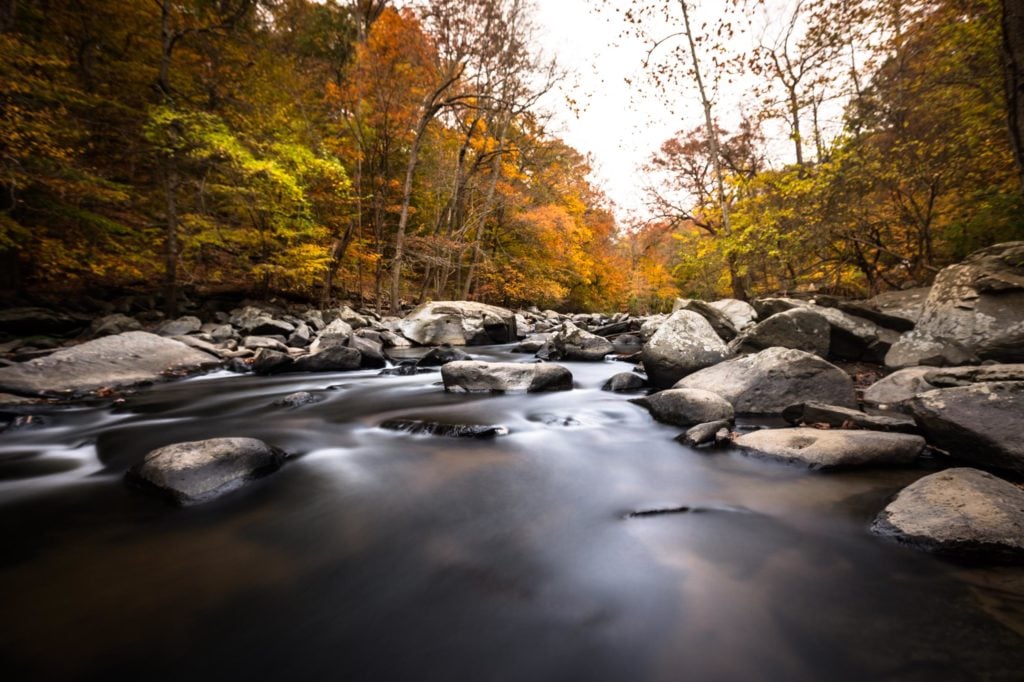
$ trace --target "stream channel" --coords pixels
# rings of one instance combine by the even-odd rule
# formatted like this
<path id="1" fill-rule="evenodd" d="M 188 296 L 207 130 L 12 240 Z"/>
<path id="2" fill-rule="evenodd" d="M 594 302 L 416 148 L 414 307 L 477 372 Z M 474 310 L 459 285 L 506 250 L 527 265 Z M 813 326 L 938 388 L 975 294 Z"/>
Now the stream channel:
<path id="1" fill-rule="evenodd" d="M 868 533 L 871 520 L 900 488 L 940 466 L 817 473 L 728 451 L 690 449 L 672 440 L 681 429 L 659 424 L 624 395 L 600 391 L 603 382 L 628 364 L 564 363 L 576 377 L 574 391 L 544 394 L 474 395 L 444 393 L 438 372 L 407 377 L 379 376 L 377 371 L 261 377 L 219 373 L 148 387 L 113 405 L 110 401 L 52 412 L 41 426 L 0 433 L 0 672 L 5 680 L 445 680 L 449 681 L 1016 680 L 1024 679 L 1024 571 L 1017 567 L 962 565 L 891 543 Z M 179 509 L 125 486 L 122 474 L 149 451 L 164 444 L 223 436 L 257 437 L 296 455 L 278 472 L 210 503 Z M 508 426 L 510 434 L 485 441 L 416 435 L 378 428 L 393 417 Z M 478 360 L 525 361 L 502 346 L 469 349 Z M 292 408 L 273 403 L 295 391 L 313 391 L 322 401 Z M 631 512 L 680 507 L 688 512 L 630 517 Z"/>

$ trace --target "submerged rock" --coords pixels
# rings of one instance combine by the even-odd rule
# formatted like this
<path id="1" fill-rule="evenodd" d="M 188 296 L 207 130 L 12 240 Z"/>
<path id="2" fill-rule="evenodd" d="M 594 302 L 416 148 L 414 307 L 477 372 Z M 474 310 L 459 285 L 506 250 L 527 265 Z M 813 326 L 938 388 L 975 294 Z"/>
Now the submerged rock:
<path id="1" fill-rule="evenodd" d="M 83 394 L 102 388 L 119 389 L 155 381 L 171 376 L 201 372 L 219 366 L 222 360 L 173 340 L 145 332 L 127 332 L 122 334 L 107 336 L 55 352 L 47 356 L 0 369 L 0 391 L 37 396 L 62 396 Z"/>
<path id="2" fill-rule="evenodd" d="M 451 424 L 411 419 L 390 419 L 379 424 L 382 429 L 401 431 L 413 434 L 418 434 L 462 438 L 471 438 L 482 439 L 508 435 L 509 429 L 502 425 Z"/>
<path id="3" fill-rule="evenodd" d="M 874 533 L 923 549 L 945 554 L 1020 559 L 1024 554 L 1024 490 L 991 474 L 971 468 L 953 468 L 924 477 L 900 491 L 896 497 L 878 516 L 871 527 Z"/>
<path id="4" fill-rule="evenodd" d="M 786 407 L 796 403 L 813 401 L 846 407 L 857 407 L 853 383 L 847 374 L 816 355 L 795 349 L 769 348 L 756 354 L 732 359 L 690 375 L 679 381 L 674 388 L 698 388 L 716 393 L 731 403 L 738 414 L 781 414 Z"/>
<path id="5" fill-rule="evenodd" d="M 883 465 L 906 464 L 916 459 L 925 446 L 924 438 L 914 435 L 866 431 L 828 430 L 808 428 L 789 428 L 785 429 L 764 429 L 743 435 L 735 439 L 735 444 L 743 450 L 787 462 L 801 464 L 813 469 L 830 469 L 869 465 Z"/>
<path id="6" fill-rule="evenodd" d="M 728 348 L 711 326 L 700 314 L 686 310 L 679 310 L 664 321 L 643 348 L 642 360 L 651 384 L 658 388 L 667 388 L 686 375 L 721 362 L 729 355 Z"/>
<path id="7" fill-rule="evenodd" d="M 702 423 L 721 420 L 732 421 L 735 411 L 730 403 L 714 393 L 698 389 L 669 389 L 648 396 L 630 400 L 632 402 L 648 409 L 657 421 L 678 426 L 687 427 Z"/>
<path id="8" fill-rule="evenodd" d="M 237 489 L 250 480 L 271 473 L 280 467 L 285 458 L 284 453 L 260 440 L 251 438 L 217 438 L 207 440 L 179 443 L 156 449 L 147 454 L 142 462 L 127 473 L 126 478 L 129 482 L 157 491 L 183 506 L 205 502 Z"/>
<path id="9" fill-rule="evenodd" d="M 573 379 L 571 372 L 563 366 L 546 363 L 493 363 L 473 361 L 454 361 L 441 367 L 442 380 L 446 391 L 485 392 L 496 392 L 519 391 L 534 392 L 571 390 Z"/>

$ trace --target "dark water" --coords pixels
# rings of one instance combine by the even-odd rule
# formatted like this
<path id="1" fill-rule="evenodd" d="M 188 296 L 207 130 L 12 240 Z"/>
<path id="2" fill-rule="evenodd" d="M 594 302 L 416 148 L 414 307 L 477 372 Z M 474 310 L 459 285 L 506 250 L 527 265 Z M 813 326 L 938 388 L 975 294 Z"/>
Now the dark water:
<path id="1" fill-rule="evenodd" d="M 1021 680 L 1024 676 L 1024 573 L 1021 569 L 960 566 L 884 542 L 868 534 L 869 522 L 892 494 L 928 471 L 916 469 L 820 474 L 729 453 L 690 450 L 672 440 L 679 430 L 654 423 L 645 411 L 598 387 L 625 364 L 570 364 L 578 387 L 570 393 L 498 396 L 448 395 L 437 385 L 439 374 L 382 378 L 371 372 L 265 378 L 216 375 L 152 387 L 123 403 L 53 414 L 46 426 L 0 434 L 0 674 L 4 679 L 285 680 Z M 180 510 L 126 488 L 120 477 L 147 452 L 166 443 L 219 436 L 256 436 L 299 456 L 277 473 L 211 504 Z M 506 424 L 512 435 L 484 442 L 409 435 L 376 428 L 384 419 L 400 418 Z M 297 408 L 274 407 L 273 401 L 299 389 L 322 394 L 322 402 Z M 687 506 L 691 513 L 625 519 L 632 510 Z M 491 359 L 523 359 L 500 348 L 477 351 Z"/>

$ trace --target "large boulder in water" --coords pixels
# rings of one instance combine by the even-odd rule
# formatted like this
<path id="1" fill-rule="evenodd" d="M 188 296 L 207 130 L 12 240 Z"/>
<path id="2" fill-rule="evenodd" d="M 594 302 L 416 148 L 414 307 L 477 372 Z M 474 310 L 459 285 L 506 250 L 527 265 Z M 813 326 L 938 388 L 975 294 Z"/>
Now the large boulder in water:
<path id="1" fill-rule="evenodd" d="M 812 469 L 831 469 L 870 465 L 909 464 L 920 454 L 926 443 L 921 436 L 897 433 L 883 433 L 871 431 L 829 430 L 809 428 L 788 428 L 784 429 L 766 429 L 743 435 L 734 441 L 737 446 L 749 452 L 786 462 L 800 464 Z"/>
<path id="2" fill-rule="evenodd" d="M 943 269 L 936 278 L 915 329 L 903 335 L 891 348 L 885 358 L 886 366 L 903 367 L 922 364 L 936 365 L 959 364 L 958 360 L 975 356 L 980 359 L 992 359 L 1011 362 L 1024 360 L 1024 241 L 999 244 L 974 253 L 961 263 Z"/>
<path id="3" fill-rule="evenodd" d="M 217 438 L 206 440 L 173 444 L 151 451 L 140 464 L 129 471 L 126 476 L 129 482 L 155 490 L 181 505 L 191 505 L 207 501 L 239 488 L 249 480 L 268 474 L 280 467 L 286 457 L 283 452 L 254 438 Z"/>
<path id="4" fill-rule="evenodd" d="M 684 376 L 719 363 L 728 356 L 728 348 L 706 319 L 697 313 L 687 310 L 681 310 L 672 314 L 658 329 L 644 346 L 642 352 L 642 362 L 652 385 L 658 388 L 668 388 Z"/>
<path id="5" fill-rule="evenodd" d="M 730 402 L 738 414 L 781 414 L 786 407 L 798 403 L 811 401 L 846 407 L 857 407 L 853 382 L 846 373 L 816 355 L 795 349 L 769 348 L 756 354 L 732 359 L 692 374 L 677 382 L 674 388 L 698 388 L 716 393 Z"/>
<path id="6" fill-rule="evenodd" d="M 553 332 L 548 341 L 550 358 L 572 361 L 601 361 L 606 356 L 614 352 L 614 345 L 607 339 L 584 330 L 567 321 L 563 325 L 561 329 Z"/>
<path id="7" fill-rule="evenodd" d="M 1024 555 L 1024 490 L 991 474 L 971 468 L 954 468 L 927 476 L 904 488 L 876 519 L 872 527 L 873 532 L 919 548 L 944 554 L 1019 559 Z"/>
<path id="8" fill-rule="evenodd" d="M 734 416 L 734 409 L 730 403 L 714 393 L 698 389 L 671 389 L 629 401 L 647 408 L 654 418 L 660 422 L 683 427 L 688 427 L 703 423 L 724 420 L 731 421 Z"/>
<path id="9" fill-rule="evenodd" d="M 422 304 L 409 313 L 400 323 L 400 330 L 405 337 L 422 345 L 479 345 L 509 343 L 517 340 L 516 316 L 511 310 L 472 301 L 442 301 Z"/>
<path id="10" fill-rule="evenodd" d="M 221 364 L 221 360 L 177 341 L 145 332 L 137 331 L 105 337 L 57 351 L 47 356 L 0 369 L 0 390 L 17 394 L 45 396 L 63 396 L 84 394 L 102 388 L 119 389 L 159 380 L 172 376 L 199 372 L 217 367 Z"/>
<path id="11" fill-rule="evenodd" d="M 446 392 L 535 392 L 568 390 L 572 389 L 573 379 L 571 372 L 563 366 L 546 363 L 493 363 L 474 361 L 456 361 L 445 364 L 441 369 L 442 378 Z"/>
<path id="12" fill-rule="evenodd" d="M 920 394 L 910 401 L 910 409 L 916 421 L 929 442 L 963 460 L 982 466 L 1024 472 L 1024 439 L 1021 435 L 1022 418 L 1024 414 L 1024 382 L 983 382 L 961 387 L 937 389 Z"/>

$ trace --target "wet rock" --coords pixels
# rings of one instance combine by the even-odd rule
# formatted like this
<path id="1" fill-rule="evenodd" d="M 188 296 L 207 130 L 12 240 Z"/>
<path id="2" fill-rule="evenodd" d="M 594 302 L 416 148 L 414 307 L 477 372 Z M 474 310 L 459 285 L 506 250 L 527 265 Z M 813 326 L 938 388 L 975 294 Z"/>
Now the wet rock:
<path id="1" fill-rule="evenodd" d="M 384 369 L 378 374 L 382 376 L 411 376 L 421 374 L 433 373 L 435 370 L 431 368 L 419 367 L 416 361 L 410 360 L 400 362 L 397 366 Z"/>
<path id="2" fill-rule="evenodd" d="M 734 410 L 730 403 L 714 393 L 698 389 L 669 389 L 647 396 L 629 401 L 647 408 L 657 421 L 678 426 L 687 427 L 702 423 L 722 420 L 731 421 L 734 416 Z"/>
<path id="3" fill-rule="evenodd" d="M 949 555 L 1020 560 L 1024 553 L 1024 490 L 988 473 L 970 468 L 954 468 L 926 476 L 902 490 L 874 521 L 872 532 L 921 549 Z"/>
<path id="4" fill-rule="evenodd" d="M 1024 413 L 1024 382 L 984 382 L 961 387 L 938 389 L 921 394 L 909 401 L 911 412 L 919 427 L 930 443 L 965 461 L 981 466 L 1024 472 L 1024 440 L 1021 436 L 1022 417 Z"/>
<path id="5" fill-rule="evenodd" d="M 773 347 L 793 348 L 825 357 L 829 354 L 831 328 L 827 319 L 817 311 L 806 308 L 796 308 L 772 315 L 738 337 L 731 346 L 736 352 L 756 352 Z"/>
<path id="6" fill-rule="evenodd" d="M 172 376 L 195 373 L 217 367 L 222 361 L 206 353 L 196 350 L 176 341 L 145 332 L 127 332 L 90 341 L 55 352 L 45 357 L 0 369 L 0 391 L 36 396 L 60 396 L 84 394 L 102 388 L 119 389 L 155 381 Z"/>
<path id="7" fill-rule="evenodd" d="M 421 357 L 417 364 L 421 367 L 439 367 L 454 361 L 468 361 L 472 359 L 469 354 L 448 344 L 444 344 L 441 346 L 430 350 L 425 355 Z"/>
<path id="8" fill-rule="evenodd" d="M 269 375 L 295 371 L 293 367 L 295 361 L 293 357 L 287 353 L 269 349 L 260 349 L 254 357 L 250 367 L 253 372 L 260 375 Z"/>
<path id="9" fill-rule="evenodd" d="M 865 404 L 882 407 L 886 407 L 903 410 L 907 402 L 918 394 L 936 388 L 925 380 L 926 375 L 931 372 L 931 368 L 923 367 L 913 367 L 899 370 L 877 381 L 865 389 L 862 397 Z"/>
<path id="10" fill-rule="evenodd" d="M 581 329 L 571 322 L 566 322 L 561 329 L 551 335 L 549 342 L 552 351 L 550 355 L 551 359 L 558 359 L 570 361 L 601 361 L 607 355 L 615 351 L 612 343 L 606 339 Z"/>
<path id="11" fill-rule="evenodd" d="M 341 346 L 334 346 L 297 358 L 289 371 L 300 372 L 322 372 L 351 371 L 363 367 L 363 355 L 358 349 Z"/>
<path id="12" fill-rule="evenodd" d="M 601 390 L 613 392 L 629 392 L 647 389 L 647 382 L 637 374 L 629 372 L 621 372 L 614 375 L 610 378 L 602 385 Z"/>
<path id="13" fill-rule="evenodd" d="M 733 442 L 744 451 L 790 463 L 803 465 L 811 469 L 820 470 L 870 465 L 887 465 L 908 464 L 918 457 L 925 445 L 925 439 L 915 435 L 866 431 L 830 430 L 807 428 L 789 428 L 785 429 L 765 429 L 742 435 Z"/>
<path id="14" fill-rule="evenodd" d="M 717 436 L 723 429 L 728 433 L 731 425 L 731 420 L 715 420 L 717 421 L 706 422 L 695 425 L 676 438 L 677 442 L 693 447 L 697 447 L 703 445 L 717 442 Z"/>
<path id="15" fill-rule="evenodd" d="M 207 440 L 179 443 L 159 448 L 147 454 L 142 463 L 131 469 L 125 476 L 128 481 L 145 489 L 151 489 L 168 497 L 178 504 L 184 506 L 205 502 L 237 489 L 248 481 L 270 473 L 279 468 L 285 459 L 285 454 L 260 440 L 249 438 L 218 438 Z"/>
<path id="16" fill-rule="evenodd" d="M 450 424 L 412 419 L 391 419 L 381 423 L 380 427 L 389 430 L 403 431 L 412 434 L 464 438 L 484 439 L 507 435 L 510 431 L 507 427 L 500 425 Z"/>
<path id="17" fill-rule="evenodd" d="M 723 313 L 730 321 L 735 329 L 739 332 L 744 330 L 754 325 L 758 319 L 757 312 L 750 304 L 744 301 L 736 299 L 721 299 L 721 300 L 710 302 L 709 305 Z"/>
<path id="18" fill-rule="evenodd" d="M 893 368 L 924 364 L 967 364 L 957 358 L 976 358 L 1013 362 L 1024 360 L 1024 242 L 1008 242 L 983 249 L 967 257 L 962 263 L 945 268 L 938 275 L 926 301 L 916 327 L 902 336 L 885 357 L 885 364 Z"/>
<path id="19" fill-rule="evenodd" d="M 826 424 L 833 427 L 846 428 L 855 428 L 886 432 L 917 433 L 918 429 L 913 419 L 906 417 L 878 415 L 871 415 L 855 409 L 812 402 L 791 405 L 781 412 L 784 419 L 791 424 L 797 425 Z"/>
<path id="20" fill-rule="evenodd" d="M 716 393 L 731 403 L 738 414 L 766 415 L 779 414 L 789 405 L 811 401 L 854 408 L 856 404 L 853 382 L 845 372 L 813 354 L 794 349 L 770 348 L 756 354 L 732 359 L 690 375 L 679 381 L 674 388 L 698 388 Z"/>
<path id="21" fill-rule="evenodd" d="M 562 366 L 546 363 L 492 363 L 472 361 L 454 361 L 441 367 L 442 380 L 446 391 L 487 392 L 508 392 L 519 391 L 534 392 L 568 390 L 572 389 L 572 373 Z"/>
<path id="22" fill-rule="evenodd" d="M 404 336 L 422 345 L 440 345 L 446 343 L 453 345 L 478 345 L 508 343 L 517 340 L 515 314 L 506 309 L 470 301 L 441 301 L 421 304 L 401 321 L 400 329 Z"/>
<path id="23" fill-rule="evenodd" d="M 104 316 L 96 319 L 90 324 L 87 334 L 88 338 L 97 338 L 132 331 L 137 331 L 142 329 L 141 323 L 136 319 L 123 314 L 118 313 Z"/>
<path id="24" fill-rule="evenodd" d="M 728 342 L 735 338 L 738 332 L 729 317 L 719 309 L 703 301 L 692 299 L 685 299 L 677 298 L 674 303 L 672 311 L 674 313 L 680 310 L 688 310 L 704 317 L 722 340 Z"/>
<path id="25" fill-rule="evenodd" d="M 658 329 L 642 349 L 642 360 L 650 381 L 656 388 L 667 388 L 686 375 L 718 363 L 725 359 L 729 352 L 725 344 L 703 317 L 691 311 L 682 310 L 672 314 Z"/>
<path id="26" fill-rule="evenodd" d="M 182 336 L 193 333 L 199 332 L 202 326 L 202 322 L 198 317 L 192 316 L 183 316 L 171 321 L 166 322 L 159 327 L 156 332 L 158 335 L 168 337 Z"/>
<path id="27" fill-rule="evenodd" d="M 348 347 L 357 350 L 361 356 L 360 366 L 363 368 L 383 368 L 387 366 L 387 358 L 383 350 L 383 345 L 379 342 L 369 337 L 357 335 L 354 335 L 348 338 Z"/>
<path id="28" fill-rule="evenodd" d="M 304 405 L 316 403 L 322 401 L 325 397 L 306 391 L 300 391 L 285 396 L 274 401 L 274 406 L 291 407 L 299 407 Z"/>

